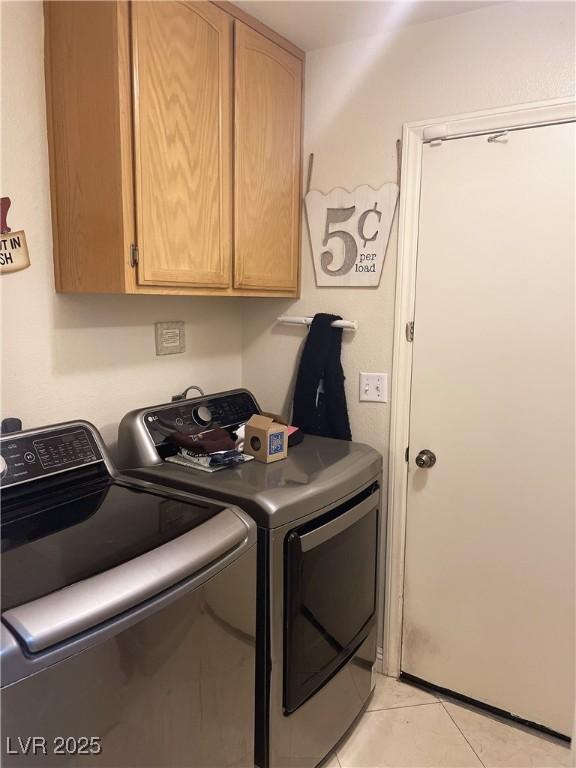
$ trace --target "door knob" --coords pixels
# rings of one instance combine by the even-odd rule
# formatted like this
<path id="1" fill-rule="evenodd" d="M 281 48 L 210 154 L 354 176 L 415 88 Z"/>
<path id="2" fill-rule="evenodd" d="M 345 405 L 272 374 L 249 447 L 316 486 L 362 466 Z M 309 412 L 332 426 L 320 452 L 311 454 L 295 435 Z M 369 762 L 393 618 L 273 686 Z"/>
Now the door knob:
<path id="1" fill-rule="evenodd" d="M 436 462 L 436 458 L 435 454 L 431 451 L 427 449 L 422 449 L 417 455 L 415 459 L 416 465 L 420 468 L 427 469 L 432 467 Z"/>

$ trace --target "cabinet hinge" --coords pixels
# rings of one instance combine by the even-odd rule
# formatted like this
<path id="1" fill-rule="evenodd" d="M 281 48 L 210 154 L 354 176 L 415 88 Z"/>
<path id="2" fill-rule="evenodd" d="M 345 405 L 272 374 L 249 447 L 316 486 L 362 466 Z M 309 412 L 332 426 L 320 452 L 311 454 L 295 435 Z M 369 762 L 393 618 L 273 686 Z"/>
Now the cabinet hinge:
<path id="1" fill-rule="evenodd" d="M 130 249 L 130 265 L 133 269 L 138 265 L 139 261 L 139 250 L 136 244 L 132 243 Z"/>
<path id="2" fill-rule="evenodd" d="M 405 450 L 405 460 L 408 464 L 409 460 L 409 448 L 408 446 Z"/>
<path id="3" fill-rule="evenodd" d="M 414 336 L 414 321 L 410 321 L 406 323 L 406 338 L 408 342 L 413 342 Z"/>

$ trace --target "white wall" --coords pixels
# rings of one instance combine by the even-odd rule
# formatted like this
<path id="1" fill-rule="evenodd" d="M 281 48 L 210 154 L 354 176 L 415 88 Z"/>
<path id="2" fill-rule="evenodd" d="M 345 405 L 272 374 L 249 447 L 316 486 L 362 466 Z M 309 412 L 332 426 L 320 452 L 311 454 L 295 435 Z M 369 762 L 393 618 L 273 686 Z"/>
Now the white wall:
<path id="1" fill-rule="evenodd" d="M 2 7 L 2 121 L 1 194 L 13 200 L 7 224 L 13 229 L 25 229 L 32 265 L 24 271 L 0 276 L 2 331 L 2 417 L 19 416 L 28 427 L 80 417 L 94 421 L 108 442 L 116 440 L 117 422 L 131 408 L 165 401 L 191 383 L 198 383 L 209 392 L 241 385 L 241 308 L 238 300 L 185 297 L 56 295 L 54 291 L 43 64 L 43 19 L 41 2 L 3 2 Z M 186 352 L 180 355 L 155 357 L 154 321 L 181 320 L 186 322 Z"/>
<path id="2" fill-rule="evenodd" d="M 312 188 L 327 192 L 335 186 L 353 187 L 365 183 L 377 186 L 396 179 L 396 142 L 404 122 L 574 94 L 574 6 L 568 3 L 519 2 L 495 6 L 407 28 L 387 37 L 370 38 L 310 52 L 307 57 L 305 111 L 305 164 L 310 152 L 315 154 Z M 358 375 L 360 371 L 391 372 L 396 248 L 395 224 L 379 289 L 316 289 L 306 229 L 303 233 L 303 275 L 300 301 L 248 301 L 244 311 L 244 384 L 255 392 L 262 405 L 272 410 L 282 409 L 298 349 L 305 334 L 304 330 L 273 325 L 278 313 L 304 314 L 327 311 L 360 321 L 359 332 L 344 335 L 343 359 L 353 438 L 376 446 L 387 458 L 390 405 L 358 403 Z"/>

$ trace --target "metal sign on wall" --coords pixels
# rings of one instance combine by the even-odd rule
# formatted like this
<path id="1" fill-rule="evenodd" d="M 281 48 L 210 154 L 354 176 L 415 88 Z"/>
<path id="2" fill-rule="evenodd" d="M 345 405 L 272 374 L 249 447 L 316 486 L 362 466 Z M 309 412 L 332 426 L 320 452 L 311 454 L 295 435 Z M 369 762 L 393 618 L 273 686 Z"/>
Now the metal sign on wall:
<path id="1" fill-rule="evenodd" d="M 358 186 L 350 192 L 339 187 L 326 194 L 313 190 L 307 193 L 305 199 L 310 238 L 317 286 L 321 287 L 352 286 L 377 286 L 380 280 L 398 196 L 398 184 L 386 183 L 377 190 L 367 185 Z"/>

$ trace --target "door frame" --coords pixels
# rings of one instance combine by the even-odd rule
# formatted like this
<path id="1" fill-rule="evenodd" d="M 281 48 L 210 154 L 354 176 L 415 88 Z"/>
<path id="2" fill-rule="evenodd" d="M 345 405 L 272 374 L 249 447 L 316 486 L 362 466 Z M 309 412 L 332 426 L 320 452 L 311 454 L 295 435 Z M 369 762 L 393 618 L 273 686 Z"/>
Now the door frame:
<path id="1" fill-rule="evenodd" d="M 423 144 L 433 141 L 572 121 L 576 120 L 576 101 L 567 97 L 409 123 L 403 125 L 394 330 L 393 364 L 392 368 L 388 498 L 388 509 L 383 628 L 381 640 L 382 654 L 382 672 L 397 678 L 401 671 L 404 577 L 406 532 L 408 465 L 405 457 L 409 441 L 409 429 L 413 346 L 407 337 L 407 326 L 414 318 L 422 156 Z"/>

